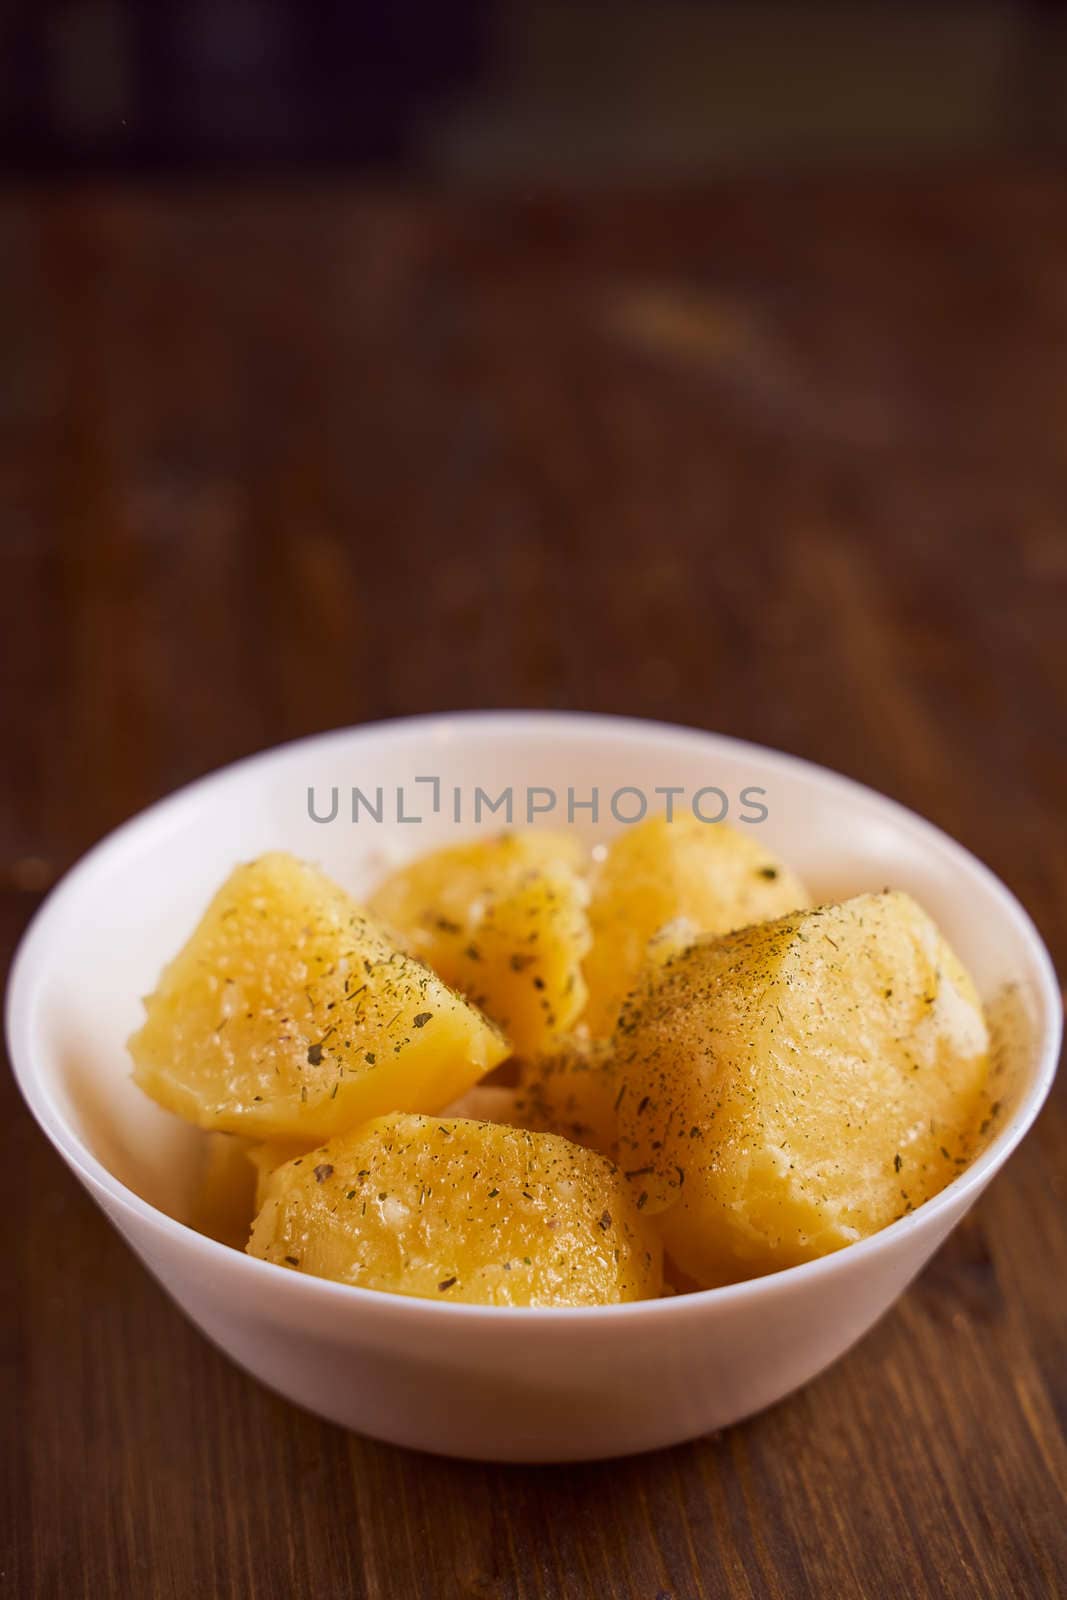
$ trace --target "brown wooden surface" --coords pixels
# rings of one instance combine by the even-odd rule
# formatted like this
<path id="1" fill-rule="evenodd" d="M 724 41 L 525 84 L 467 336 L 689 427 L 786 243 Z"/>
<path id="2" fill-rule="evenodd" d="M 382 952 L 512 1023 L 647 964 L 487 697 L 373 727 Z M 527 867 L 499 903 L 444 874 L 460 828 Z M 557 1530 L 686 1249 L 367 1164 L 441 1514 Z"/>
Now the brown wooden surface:
<path id="1" fill-rule="evenodd" d="M 800 752 L 877 785 L 941 823 L 992 864 L 1030 907 L 1062 967 L 1067 956 L 1067 182 L 1007 172 L 722 187 L 680 196 L 430 198 L 343 190 L 11 195 L 0 201 L 0 637 L 4 648 L 1 937 L 10 951 L 44 884 L 104 830 L 182 781 L 263 745 L 348 721 L 463 706 L 585 707 L 697 723 Z M 1067 1081 L 1017 1158 L 911 1292 L 857 1350 L 803 1393 L 729 1434 L 651 1458 L 557 1470 L 484 1467 L 419 1457 L 347 1435 L 294 1410 L 241 1375 L 184 1322 L 54 1156 L 4 1078 L 3 1473 L 0 1589 L 17 1596 L 585 1597 L 1051 1595 L 1067 1586 L 1067 1174 Z"/>

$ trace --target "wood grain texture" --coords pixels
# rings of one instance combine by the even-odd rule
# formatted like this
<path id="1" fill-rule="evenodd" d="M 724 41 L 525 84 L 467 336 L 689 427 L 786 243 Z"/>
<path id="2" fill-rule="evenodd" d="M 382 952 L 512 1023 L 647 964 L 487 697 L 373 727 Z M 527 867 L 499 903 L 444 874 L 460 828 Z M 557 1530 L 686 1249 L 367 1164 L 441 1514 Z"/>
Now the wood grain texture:
<path id="1" fill-rule="evenodd" d="M 445 197 L 348 191 L 78 192 L 0 197 L 0 635 L 3 651 L 0 935 L 9 954 L 45 883 L 106 829 L 177 784 L 265 744 L 353 720 L 464 706 L 578 707 L 666 718 L 747 736 L 838 767 L 920 809 L 989 861 L 1030 907 L 1062 968 L 1067 956 L 1067 184 L 1058 178 L 984 170 L 913 179 L 736 183 L 679 195 Z M 0 1591 L 20 1596 L 287 1597 L 689 1600 L 715 1596 L 1052 1596 L 1067 1589 L 1067 1083 L 1062 1081 L 1025 1148 L 897 1308 L 838 1366 L 788 1402 L 725 1435 L 644 1460 L 557 1469 L 480 1467 L 419 1457 L 355 1438 L 299 1413 L 237 1372 L 185 1323 L 54 1157 L 5 1078 L 3 1369 Z"/>

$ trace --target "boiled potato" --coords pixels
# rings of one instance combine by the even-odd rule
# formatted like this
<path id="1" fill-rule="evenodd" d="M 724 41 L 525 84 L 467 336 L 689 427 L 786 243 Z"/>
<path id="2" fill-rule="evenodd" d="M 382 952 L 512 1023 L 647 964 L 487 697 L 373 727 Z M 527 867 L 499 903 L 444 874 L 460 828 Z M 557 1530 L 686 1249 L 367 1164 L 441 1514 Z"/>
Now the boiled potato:
<path id="1" fill-rule="evenodd" d="M 245 1146 L 246 1160 L 251 1164 L 254 1180 L 254 1214 L 258 1213 L 265 1202 L 268 1183 L 274 1171 L 297 1157 L 309 1153 L 306 1142 L 287 1140 L 269 1140 Z"/>
<path id="2" fill-rule="evenodd" d="M 526 1054 L 548 1047 L 571 1026 L 586 1002 L 581 963 L 589 944 L 586 883 L 577 870 L 582 860 L 579 845 L 566 835 L 533 830 L 440 849 L 399 870 L 383 883 L 370 900 L 372 910 L 448 983 L 463 992 L 501 1027 L 517 1051 Z"/>
<path id="3" fill-rule="evenodd" d="M 478 1082 L 439 1112 L 441 1119 L 454 1118 L 501 1123 L 517 1127 L 529 1127 L 539 1131 L 551 1131 L 543 1121 L 524 1117 L 525 1104 L 517 1104 L 519 1093 L 517 1087 Z M 265 1200 L 268 1180 L 277 1168 L 309 1152 L 307 1141 L 271 1140 L 254 1144 L 242 1143 L 245 1159 L 251 1163 L 255 1178 L 255 1211 L 260 1210 Z"/>
<path id="4" fill-rule="evenodd" d="M 579 1034 L 566 1039 L 556 1050 L 522 1063 L 515 1112 L 525 1126 L 537 1125 L 559 1133 L 614 1160 L 617 1153 L 617 1121 L 615 1102 L 619 1087 L 613 1074 L 610 1043 Z"/>
<path id="5" fill-rule="evenodd" d="M 739 832 L 722 823 L 706 824 L 688 814 L 669 820 L 661 816 L 633 826 L 610 842 L 605 859 L 593 868 L 589 911 L 592 945 L 583 967 L 589 995 L 584 1019 L 593 1034 L 610 1034 L 623 1000 L 639 975 L 649 942 L 664 925 L 683 918 L 698 933 L 721 934 L 809 904 L 808 894 L 799 879 L 751 834 Z"/>
<path id="6" fill-rule="evenodd" d="M 478 1084 L 450 1105 L 443 1114 L 505 1124 L 530 1131 L 556 1133 L 614 1160 L 616 1155 L 616 1120 L 614 1099 L 618 1089 L 610 1072 L 610 1048 L 608 1042 L 579 1035 L 566 1039 L 554 1052 L 519 1063 L 518 1085 Z"/>
<path id="7" fill-rule="evenodd" d="M 380 1117 L 273 1172 L 247 1247 L 251 1254 L 302 1272 L 399 1294 L 483 1304 L 535 1306 L 587 1305 L 633 1300 L 658 1294 L 662 1279 L 659 1241 L 638 1213 L 625 1179 L 610 1162 L 561 1138 L 482 1122 L 401 1114 Z"/>
<path id="8" fill-rule="evenodd" d="M 493 1026 L 422 964 L 398 950 L 352 899 L 315 868 L 278 852 L 237 868 L 215 897 L 188 943 L 164 971 L 155 992 L 145 1000 L 147 1020 L 130 1041 L 137 1083 L 158 1102 L 204 1127 L 311 1144 L 386 1110 L 435 1110 L 455 1098 L 508 1053 L 507 1043 Z"/>
<path id="9" fill-rule="evenodd" d="M 907 895 L 887 892 L 793 914 L 717 939 L 704 939 L 654 967 L 623 1008 L 614 1045 L 622 1096 L 619 1107 L 620 1162 L 632 1182 L 638 1207 L 658 1217 L 668 1254 L 683 1272 L 705 1287 L 781 1268 L 827 1253 L 882 1228 L 944 1187 L 970 1159 L 987 1074 L 989 1041 L 981 1007 L 971 980 L 928 916 Z"/>

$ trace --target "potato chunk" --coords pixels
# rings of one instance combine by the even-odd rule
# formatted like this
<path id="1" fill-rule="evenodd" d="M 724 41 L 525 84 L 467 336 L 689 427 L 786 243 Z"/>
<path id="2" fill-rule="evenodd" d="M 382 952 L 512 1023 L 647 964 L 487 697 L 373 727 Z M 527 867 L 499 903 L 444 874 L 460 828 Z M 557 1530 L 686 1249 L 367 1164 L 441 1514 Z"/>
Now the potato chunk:
<path id="1" fill-rule="evenodd" d="M 582 861 L 579 845 L 565 835 L 531 830 L 440 849 L 397 871 L 371 897 L 371 909 L 449 984 L 463 992 L 501 1027 L 518 1052 L 526 1054 L 548 1047 L 569 1028 L 586 1003 L 581 963 L 589 944 L 586 883 L 576 870 Z"/>
<path id="2" fill-rule="evenodd" d="M 518 1064 L 520 1077 L 518 1085 L 478 1084 L 445 1109 L 444 1115 L 492 1122 L 536 1132 L 552 1132 L 593 1150 L 614 1161 L 617 1154 L 617 1122 L 613 1100 L 619 1090 L 611 1071 L 610 1042 L 577 1035 L 564 1040 L 555 1051 Z"/>
<path id="3" fill-rule="evenodd" d="M 267 1182 L 267 1196 L 247 1246 L 249 1253 L 296 1270 L 370 1288 L 434 1299 L 498 1305 L 550 1306 L 610 1303 L 655 1296 L 662 1285 L 659 1241 L 639 1215 L 624 1178 L 609 1162 L 556 1136 L 461 1119 L 394 1115 L 381 1117 L 278 1169 Z"/>
<path id="4" fill-rule="evenodd" d="M 516 1114 L 524 1126 L 538 1125 L 559 1133 L 614 1160 L 617 1154 L 617 1121 L 615 1102 L 619 1086 L 613 1076 L 610 1043 L 579 1034 L 561 1042 L 557 1049 L 521 1064 L 520 1085 L 516 1093 Z"/>
<path id="5" fill-rule="evenodd" d="M 616 1068 L 620 1083 L 620 1161 L 647 1213 L 659 1212 L 667 1251 L 680 1268 L 705 1287 L 770 1271 L 825 1254 L 881 1228 L 943 1188 L 970 1158 L 988 1067 L 988 1034 L 974 985 L 928 916 L 905 894 L 886 892 L 791 915 L 717 939 L 703 939 L 647 973 L 644 983 L 625 1004 L 616 1035 Z"/>
<path id="6" fill-rule="evenodd" d="M 308 1145 L 389 1109 L 433 1111 L 453 1099 L 508 1053 L 506 1043 L 493 1026 L 425 966 L 399 951 L 350 897 L 314 868 L 280 852 L 239 867 L 218 892 L 187 945 L 163 972 L 157 990 L 146 1001 L 147 1020 L 130 1041 L 135 1081 L 158 1102 L 204 1127 L 242 1133 L 257 1139 L 290 1138 Z"/>
<path id="7" fill-rule="evenodd" d="M 269 1180 L 277 1169 L 298 1156 L 308 1153 L 308 1146 L 305 1141 L 271 1140 L 244 1146 L 246 1161 L 250 1163 L 254 1179 L 254 1208 L 253 1215 L 257 1214 L 265 1202 Z M 467 1091 L 468 1095 L 476 1093 L 475 1089 Z"/>
<path id="8" fill-rule="evenodd" d="M 629 828 L 610 843 L 605 859 L 592 869 L 589 915 L 593 943 L 583 967 L 589 993 L 585 1019 L 593 1034 L 609 1034 L 624 998 L 637 979 L 651 938 L 666 924 L 682 918 L 698 933 L 720 934 L 809 905 L 808 894 L 798 878 L 749 833 L 741 833 L 722 823 L 706 824 L 691 816 L 677 816 L 670 821 L 660 816 Z"/>

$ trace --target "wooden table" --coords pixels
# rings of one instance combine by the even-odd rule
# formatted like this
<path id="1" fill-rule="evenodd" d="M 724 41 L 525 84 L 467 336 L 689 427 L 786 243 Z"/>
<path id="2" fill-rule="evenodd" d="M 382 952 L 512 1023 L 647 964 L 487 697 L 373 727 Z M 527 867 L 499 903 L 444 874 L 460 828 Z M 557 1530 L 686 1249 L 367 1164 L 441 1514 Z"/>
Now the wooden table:
<path id="1" fill-rule="evenodd" d="M 179 783 L 260 746 L 348 721 L 464 706 L 588 707 L 696 723 L 803 753 L 882 788 L 936 820 L 990 862 L 1029 906 L 1062 966 L 1067 957 L 1067 182 L 1027 173 L 976 171 L 903 179 L 735 183 L 683 195 L 433 197 L 342 188 L 11 194 L 0 201 L 0 635 L 5 647 L 2 937 L 10 952 L 44 885 L 104 830 Z M 341 1433 L 260 1390 L 187 1325 L 63 1168 L 3 1080 L 5 1243 L 1 1589 L 16 1596 L 580 1597 L 1052 1595 L 1066 1585 L 1067 1082 L 1009 1169 L 898 1307 L 845 1361 L 784 1405 L 722 1436 L 651 1458 L 559 1469 L 480 1466 L 419 1457 Z"/>

